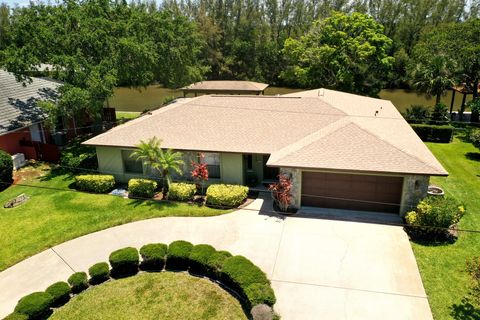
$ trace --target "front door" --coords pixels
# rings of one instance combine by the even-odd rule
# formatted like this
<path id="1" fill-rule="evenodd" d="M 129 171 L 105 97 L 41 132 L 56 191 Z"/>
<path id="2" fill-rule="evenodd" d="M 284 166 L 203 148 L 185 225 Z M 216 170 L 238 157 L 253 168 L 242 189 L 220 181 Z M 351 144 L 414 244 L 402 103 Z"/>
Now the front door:
<path id="1" fill-rule="evenodd" d="M 273 167 L 268 167 L 266 164 L 268 160 L 270 155 L 263 155 L 263 180 L 277 180 L 278 178 L 279 172 L 279 168 Z"/>

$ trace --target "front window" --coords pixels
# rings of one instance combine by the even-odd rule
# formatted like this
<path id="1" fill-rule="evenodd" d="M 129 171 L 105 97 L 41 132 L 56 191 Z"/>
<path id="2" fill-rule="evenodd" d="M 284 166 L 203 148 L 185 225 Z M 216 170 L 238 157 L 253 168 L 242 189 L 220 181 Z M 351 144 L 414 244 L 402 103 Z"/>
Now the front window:
<path id="1" fill-rule="evenodd" d="M 220 179 L 220 154 L 218 153 L 204 153 L 204 161 L 207 165 L 208 170 L 209 174 L 209 178 L 218 179 Z"/>
<path id="2" fill-rule="evenodd" d="M 142 162 L 135 159 L 135 158 L 131 157 L 131 154 L 134 152 L 130 150 L 123 150 L 121 151 L 122 155 L 124 170 L 125 173 L 139 174 L 143 174 L 143 167 Z"/>

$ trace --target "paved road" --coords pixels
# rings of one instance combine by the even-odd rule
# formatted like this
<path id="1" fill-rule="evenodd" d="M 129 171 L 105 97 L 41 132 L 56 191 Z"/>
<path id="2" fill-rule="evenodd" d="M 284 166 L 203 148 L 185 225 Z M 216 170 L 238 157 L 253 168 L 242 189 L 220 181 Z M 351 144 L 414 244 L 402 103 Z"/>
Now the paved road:
<path id="1" fill-rule="evenodd" d="M 108 256 L 113 250 L 127 246 L 140 247 L 144 244 L 154 242 L 169 242 L 181 239 L 188 240 L 195 244 L 208 243 L 219 249 L 246 256 L 265 271 L 271 280 L 278 300 L 275 308 L 285 320 L 294 319 L 306 320 L 311 319 L 433 319 L 412 250 L 406 235 L 400 227 L 364 223 L 307 218 L 291 217 L 283 219 L 258 213 L 262 206 L 269 209 L 271 205 L 258 198 L 245 209 L 224 216 L 198 218 L 180 217 L 159 218 L 130 223 L 87 235 L 61 244 L 23 261 L 0 273 L 0 318 L 12 311 L 18 299 L 26 294 L 44 289 L 55 281 L 66 280 L 73 271 L 85 271 L 94 263 L 108 260 Z"/>

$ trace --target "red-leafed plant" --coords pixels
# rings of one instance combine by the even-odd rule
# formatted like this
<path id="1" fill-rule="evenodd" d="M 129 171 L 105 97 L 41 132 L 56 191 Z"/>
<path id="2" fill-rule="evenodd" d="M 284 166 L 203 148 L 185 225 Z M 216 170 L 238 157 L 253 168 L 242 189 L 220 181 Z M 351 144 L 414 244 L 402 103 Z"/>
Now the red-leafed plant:
<path id="1" fill-rule="evenodd" d="M 193 168 L 191 172 L 191 175 L 193 179 L 199 183 L 200 183 L 201 187 L 201 194 L 203 195 L 204 193 L 205 183 L 208 179 L 208 174 L 209 176 L 207 163 L 203 162 L 205 157 L 203 153 L 199 153 L 199 160 L 198 162 L 192 161 L 191 164 Z"/>
<path id="2" fill-rule="evenodd" d="M 293 198 L 291 192 L 293 185 L 291 180 L 289 176 L 285 174 L 281 174 L 278 176 L 279 180 L 277 183 L 269 185 L 269 190 L 271 191 L 273 199 L 277 204 L 281 211 L 286 212 L 292 202 Z"/>

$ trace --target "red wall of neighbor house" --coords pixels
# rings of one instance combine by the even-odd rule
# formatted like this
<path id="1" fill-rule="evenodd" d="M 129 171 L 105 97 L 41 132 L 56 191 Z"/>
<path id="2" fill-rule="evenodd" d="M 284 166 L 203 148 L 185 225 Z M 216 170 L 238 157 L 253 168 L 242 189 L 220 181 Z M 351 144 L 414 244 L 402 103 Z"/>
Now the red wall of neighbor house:
<path id="1" fill-rule="evenodd" d="M 0 149 L 1 149 L 12 155 L 18 153 L 24 153 L 27 159 L 37 159 L 35 150 L 33 146 L 23 146 L 19 143 L 23 138 L 27 141 L 31 141 L 30 133 L 28 128 L 24 128 L 19 130 L 0 136 Z"/>

